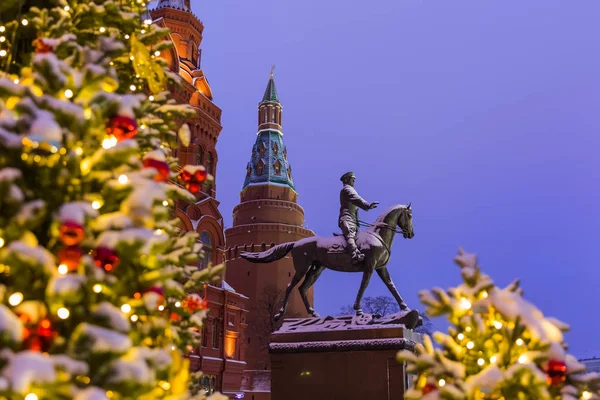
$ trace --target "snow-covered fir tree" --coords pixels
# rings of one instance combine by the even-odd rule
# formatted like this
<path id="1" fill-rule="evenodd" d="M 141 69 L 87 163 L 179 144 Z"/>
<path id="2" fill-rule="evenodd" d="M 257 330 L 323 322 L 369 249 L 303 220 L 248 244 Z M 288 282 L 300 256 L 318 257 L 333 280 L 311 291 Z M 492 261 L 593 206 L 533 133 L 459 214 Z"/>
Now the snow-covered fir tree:
<path id="1" fill-rule="evenodd" d="M 433 336 L 436 347 L 429 336 L 424 336 L 424 344 L 416 346 L 416 355 L 409 351 L 403 351 L 398 354 L 399 361 L 407 361 L 407 373 L 416 375 L 415 384 L 405 395 L 405 399 L 444 400 L 479 400 L 483 399 L 508 400 L 580 400 L 600 399 L 600 375 L 596 373 L 586 373 L 583 365 L 567 352 L 563 333 L 569 329 L 567 325 L 553 318 L 544 316 L 540 310 L 523 298 L 523 294 L 517 281 L 505 288 L 497 287 L 488 275 L 483 274 L 477 262 L 477 256 L 460 251 L 454 262 L 461 268 L 463 283 L 457 287 L 446 290 L 439 288 L 420 292 L 420 298 L 430 316 L 446 316 L 451 325 L 447 335 L 437 331 Z"/>
<path id="2" fill-rule="evenodd" d="M 47 0 L 25 8 L 22 1 L 3 0 L 0 29 L 0 397 L 10 399 L 97 399 L 189 399 L 189 375 L 185 353 L 198 346 L 206 304 L 195 292 L 196 286 L 210 278 L 215 271 L 197 272 L 192 266 L 200 250 L 195 233 L 180 233 L 173 211 L 176 199 L 194 201 L 193 194 L 208 177 L 203 167 L 185 166 L 179 174 L 169 149 L 178 144 L 189 145 L 189 129 L 184 125 L 177 136 L 178 123 L 193 112 L 169 99 L 168 86 L 177 84 L 177 76 L 169 72 L 159 55 L 170 44 L 163 40 L 167 32 L 150 24 L 143 0 Z M 29 54 L 22 52 L 24 39 L 32 37 Z"/>

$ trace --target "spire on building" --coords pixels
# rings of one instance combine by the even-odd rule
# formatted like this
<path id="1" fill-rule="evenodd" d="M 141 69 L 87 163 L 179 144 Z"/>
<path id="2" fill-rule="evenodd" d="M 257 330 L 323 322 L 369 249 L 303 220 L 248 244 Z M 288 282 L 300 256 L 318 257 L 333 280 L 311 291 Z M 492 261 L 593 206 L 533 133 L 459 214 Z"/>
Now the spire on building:
<path id="1" fill-rule="evenodd" d="M 270 74 L 270 78 L 266 89 L 263 97 L 262 102 L 275 102 L 280 103 L 277 93 L 275 85 L 273 76 L 275 76 L 273 72 L 275 68 L 273 65 Z"/>
<path id="2" fill-rule="evenodd" d="M 157 7 L 167 7 L 179 9 L 186 11 L 191 12 L 190 0 L 159 0 L 159 3 Z"/>
<path id="3" fill-rule="evenodd" d="M 269 80 L 262 102 L 258 105 L 259 120 L 257 139 L 252 150 L 251 159 L 246 168 L 246 176 L 243 189 L 250 185 L 271 184 L 286 186 L 293 189 L 292 169 L 289 162 L 287 151 L 283 138 L 281 123 L 282 113 L 282 107 L 277 95 L 272 69 Z"/>

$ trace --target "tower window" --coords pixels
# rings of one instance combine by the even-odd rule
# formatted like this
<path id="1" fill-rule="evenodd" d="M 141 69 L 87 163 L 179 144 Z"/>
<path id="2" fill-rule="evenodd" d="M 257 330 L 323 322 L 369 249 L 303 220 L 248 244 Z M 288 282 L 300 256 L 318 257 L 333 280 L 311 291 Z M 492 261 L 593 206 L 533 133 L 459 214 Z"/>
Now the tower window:
<path id="1" fill-rule="evenodd" d="M 273 165 L 274 170 L 276 175 L 281 175 L 281 162 L 278 160 L 277 159 Z"/>
<path id="2" fill-rule="evenodd" d="M 274 142 L 273 147 L 273 155 L 276 156 L 278 155 L 278 152 L 279 148 L 277 142 Z"/>
<path id="3" fill-rule="evenodd" d="M 209 150 L 206 155 L 206 164 L 205 166 L 208 173 L 214 175 L 214 170 L 213 172 L 214 164 L 214 159 L 213 155 Z"/>
<path id="4" fill-rule="evenodd" d="M 196 165 L 202 165 L 204 161 L 204 149 L 200 146 L 199 145 L 197 150 L 196 157 Z"/>
<path id="5" fill-rule="evenodd" d="M 219 349 L 219 343 L 220 345 L 219 336 L 219 326 L 217 322 L 217 320 L 213 320 L 213 328 L 212 347 L 215 349 Z"/>
<path id="6" fill-rule="evenodd" d="M 262 175 L 264 171 L 264 164 L 262 160 L 259 160 L 259 161 L 256 166 L 256 174 L 258 175 Z"/>
<path id="7" fill-rule="evenodd" d="M 201 270 L 207 268 L 209 264 L 212 264 L 213 258 L 213 243 L 210 234 L 206 231 L 202 231 L 200 235 L 200 240 L 202 244 L 202 248 L 203 256 L 199 259 L 198 264 L 198 269 Z"/>

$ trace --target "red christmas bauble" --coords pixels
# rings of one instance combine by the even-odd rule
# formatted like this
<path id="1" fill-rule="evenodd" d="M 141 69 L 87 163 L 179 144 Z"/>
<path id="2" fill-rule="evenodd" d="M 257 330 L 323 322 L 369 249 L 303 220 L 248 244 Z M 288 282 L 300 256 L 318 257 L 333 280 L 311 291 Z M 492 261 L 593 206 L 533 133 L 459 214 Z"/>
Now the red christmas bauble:
<path id="1" fill-rule="evenodd" d="M 199 309 L 203 309 L 203 310 L 208 308 L 208 301 L 205 299 L 201 299 L 196 297 L 190 296 L 189 296 L 182 302 L 182 306 L 188 310 L 191 313 L 195 312 L 195 310 Z"/>
<path id="2" fill-rule="evenodd" d="M 423 394 L 427 394 L 434 391 L 438 390 L 438 388 L 435 384 L 431 383 L 427 383 L 423 389 Z"/>
<path id="3" fill-rule="evenodd" d="M 24 324 L 23 333 L 23 339 L 22 348 L 25 349 L 36 352 L 47 352 L 51 347 L 54 340 L 58 334 L 57 332 L 53 330 L 52 324 L 50 320 L 46 318 L 42 319 L 37 325 L 33 324 L 29 324 L 30 318 L 22 313 L 19 317 Z"/>
<path id="4" fill-rule="evenodd" d="M 81 258 L 83 254 L 82 249 L 77 246 L 69 246 L 60 250 L 58 254 L 59 263 L 66 265 L 69 272 L 76 270 L 80 263 Z"/>
<path id="5" fill-rule="evenodd" d="M 143 160 L 143 166 L 146 168 L 153 168 L 157 170 L 157 174 L 154 176 L 154 180 L 159 182 L 163 182 L 168 180 L 170 176 L 170 171 L 169 164 L 166 162 L 157 160 L 155 159 L 147 158 Z"/>
<path id="6" fill-rule="evenodd" d="M 137 121 L 133 118 L 121 115 L 117 115 L 109 119 L 109 120 L 106 126 L 106 130 L 108 134 L 114 136 L 118 142 L 135 137 L 137 135 L 138 131 Z"/>
<path id="7" fill-rule="evenodd" d="M 197 193 L 200 189 L 202 183 L 206 180 L 207 176 L 207 172 L 205 168 L 199 165 L 196 170 L 192 173 L 184 168 L 180 173 L 179 178 L 182 182 L 188 191 L 192 193 Z"/>
<path id="8" fill-rule="evenodd" d="M 566 380 L 567 372 L 566 374 L 567 368 L 565 362 L 558 360 L 549 360 L 546 370 L 548 384 L 554 385 L 558 385 Z"/>
<path id="9" fill-rule="evenodd" d="M 83 241 L 85 234 L 84 227 L 80 224 L 73 221 L 67 220 L 60 225 L 59 232 L 59 239 L 67 246 L 72 246 L 77 245 Z"/>
<path id="10" fill-rule="evenodd" d="M 34 44 L 36 51 L 37 54 L 42 54 L 54 52 L 54 48 L 43 39 L 39 38 L 35 40 L 33 44 Z"/>
<path id="11" fill-rule="evenodd" d="M 106 272 L 110 272 L 118 267 L 120 261 L 117 252 L 113 250 L 106 247 L 99 247 L 94 250 L 93 255 L 96 267 L 104 269 Z"/>

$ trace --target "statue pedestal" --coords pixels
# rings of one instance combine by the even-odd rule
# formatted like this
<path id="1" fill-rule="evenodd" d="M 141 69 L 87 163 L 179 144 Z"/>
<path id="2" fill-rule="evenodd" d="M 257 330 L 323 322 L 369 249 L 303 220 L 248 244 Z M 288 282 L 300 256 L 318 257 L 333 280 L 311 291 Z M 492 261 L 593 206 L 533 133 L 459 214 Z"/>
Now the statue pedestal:
<path id="1" fill-rule="evenodd" d="M 269 351 L 271 360 L 271 400 L 338 399 L 401 400 L 409 382 L 402 365 L 396 361 L 396 353 L 400 350 L 414 348 L 415 343 L 421 342 L 421 336 L 390 318 L 376 320 L 371 315 L 359 316 L 295 319 L 287 319 L 279 331 L 272 335 Z"/>

